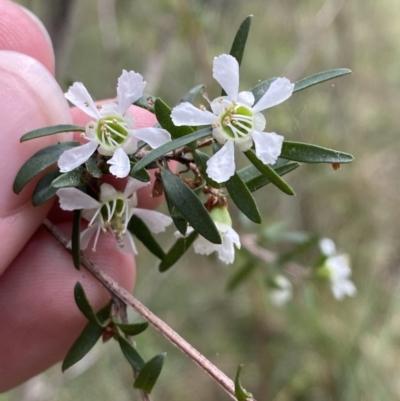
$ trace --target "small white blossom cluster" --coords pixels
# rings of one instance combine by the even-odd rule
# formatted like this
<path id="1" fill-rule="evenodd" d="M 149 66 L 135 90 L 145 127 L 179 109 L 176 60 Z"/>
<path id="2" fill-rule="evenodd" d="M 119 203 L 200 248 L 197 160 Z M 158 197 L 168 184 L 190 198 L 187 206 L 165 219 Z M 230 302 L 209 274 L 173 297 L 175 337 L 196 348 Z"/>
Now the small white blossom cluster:
<path id="1" fill-rule="evenodd" d="M 239 65 L 236 59 L 230 55 L 224 54 L 214 58 L 213 71 L 213 77 L 228 95 L 217 98 L 210 103 L 212 113 L 204 108 L 197 108 L 190 103 L 186 102 L 180 104 L 172 110 L 172 121 L 177 126 L 200 126 L 211 125 L 213 129 L 213 136 L 223 147 L 210 158 L 207 163 L 207 175 L 217 183 L 223 183 L 235 174 L 235 164 L 234 153 L 235 145 L 243 152 L 248 151 L 254 144 L 256 156 L 265 164 L 274 164 L 281 152 L 283 137 L 273 132 L 263 132 L 266 124 L 266 120 L 261 111 L 279 104 L 288 99 L 292 94 L 295 85 L 285 78 L 279 78 L 272 82 L 269 88 L 255 105 L 254 94 L 249 91 L 239 92 Z"/>
<path id="2" fill-rule="evenodd" d="M 354 297 L 358 291 L 350 278 L 351 274 L 350 262 L 348 256 L 344 254 L 336 254 L 336 247 L 333 241 L 327 237 L 320 240 L 319 245 L 321 253 L 326 257 L 326 259 L 321 267 L 319 267 L 319 275 L 327 278 L 330 282 L 332 293 L 337 300 L 341 300 L 346 296 Z"/>

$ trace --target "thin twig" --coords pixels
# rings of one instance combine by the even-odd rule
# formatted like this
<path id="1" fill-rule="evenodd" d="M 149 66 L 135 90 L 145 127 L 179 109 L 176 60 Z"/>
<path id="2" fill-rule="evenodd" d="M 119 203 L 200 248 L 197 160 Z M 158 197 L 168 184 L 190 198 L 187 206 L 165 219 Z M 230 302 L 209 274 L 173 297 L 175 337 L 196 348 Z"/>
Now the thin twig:
<path id="1" fill-rule="evenodd" d="M 102 270 L 88 257 L 82 253 L 81 256 L 81 264 L 106 288 L 116 297 L 134 309 L 167 339 L 196 363 L 218 383 L 232 399 L 236 400 L 234 382 L 228 377 L 185 340 L 163 321 L 151 312 L 150 310 L 123 288 Z M 70 254 L 72 250 L 67 247 L 69 240 L 62 232 L 47 219 L 41 224 Z M 248 401 L 257 401 L 253 398 L 249 398 Z"/>

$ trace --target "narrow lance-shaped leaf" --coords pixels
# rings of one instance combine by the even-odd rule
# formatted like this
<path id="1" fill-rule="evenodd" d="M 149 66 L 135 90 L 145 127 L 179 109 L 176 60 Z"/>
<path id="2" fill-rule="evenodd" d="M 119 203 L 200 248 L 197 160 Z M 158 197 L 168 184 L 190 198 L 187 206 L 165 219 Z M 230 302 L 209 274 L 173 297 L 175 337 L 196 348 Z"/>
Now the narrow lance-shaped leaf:
<path id="1" fill-rule="evenodd" d="M 142 158 L 132 169 L 131 173 L 134 173 L 139 170 L 145 167 L 152 162 L 156 160 L 166 154 L 178 148 L 186 145 L 192 142 L 203 138 L 212 134 L 212 128 L 206 128 L 173 140 L 155 149 Z"/>
<path id="2" fill-rule="evenodd" d="M 239 365 L 238 367 L 236 376 L 235 381 L 235 394 L 238 401 L 245 401 L 249 399 L 249 398 L 253 398 L 253 395 L 249 392 L 243 388 L 240 382 L 240 376 L 243 365 Z"/>
<path id="3" fill-rule="evenodd" d="M 154 238 L 151 232 L 145 223 L 137 216 L 133 215 L 129 222 L 128 226 L 128 230 L 133 234 L 145 245 L 148 250 L 160 259 L 164 259 L 165 253 L 158 243 Z"/>
<path id="4" fill-rule="evenodd" d="M 32 205 L 37 206 L 49 200 L 56 195 L 58 189 L 51 186 L 51 183 L 61 174 L 57 168 L 49 172 L 40 179 L 37 184 L 32 197 Z"/>
<path id="5" fill-rule="evenodd" d="M 145 364 L 145 362 L 141 356 L 138 352 L 126 339 L 121 336 L 118 336 L 118 340 L 121 350 L 125 357 L 133 368 L 137 371 L 140 371 Z"/>
<path id="6" fill-rule="evenodd" d="M 293 92 L 297 92 L 301 90 L 305 89 L 311 86 L 345 75 L 353 73 L 350 69 L 344 68 L 337 68 L 339 69 L 334 69 L 318 73 L 302 79 L 296 82 Z"/>
<path id="7" fill-rule="evenodd" d="M 74 298 L 77 305 L 79 309 L 86 318 L 92 323 L 100 327 L 103 327 L 102 323 L 99 320 L 94 311 L 87 298 L 84 290 L 82 286 L 78 281 L 74 289 Z"/>
<path id="8" fill-rule="evenodd" d="M 66 370 L 72 366 L 84 357 L 96 343 L 102 335 L 103 331 L 103 328 L 93 324 L 94 323 L 89 322 L 84 329 L 70 349 L 67 354 L 63 362 L 62 367 L 62 371 Z M 107 320 L 110 314 L 111 306 L 111 302 L 99 311 L 96 315 L 100 322 L 103 323 Z"/>
<path id="9" fill-rule="evenodd" d="M 314 145 L 307 144 L 298 142 L 283 141 L 282 151 L 280 157 L 290 160 L 301 162 L 310 163 L 349 163 L 354 160 L 353 156 L 347 153 L 341 152 L 334 150 Z"/>
<path id="10" fill-rule="evenodd" d="M 181 98 L 180 103 L 185 102 L 187 102 L 192 103 L 198 93 L 200 93 L 204 86 L 205 85 L 201 84 L 199 85 L 198 85 L 193 88 L 188 92 Z"/>
<path id="11" fill-rule="evenodd" d="M 157 98 L 155 104 L 155 113 L 157 120 L 161 127 L 168 131 L 173 139 L 181 137 L 194 132 L 194 128 L 187 126 L 175 126 L 172 121 L 171 116 L 171 108 L 164 102 L 159 98 Z"/>
<path id="12" fill-rule="evenodd" d="M 58 188 L 73 187 L 80 187 L 86 185 L 86 183 L 82 176 L 85 170 L 83 166 L 81 166 L 69 172 L 61 174 L 61 175 L 54 180 L 51 184 L 51 186 L 58 189 Z"/>
<path id="13" fill-rule="evenodd" d="M 161 262 L 159 266 L 159 271 L 164 272 L 174 265 L 183 255 L 192 244 L 199 234 L 195 230 L 186 237 L 184 238 L 179 238 L 170 249 L 165 256 Z"/>
<path id="14" fill-rule="evenodd" d="M 252 221 L 256 223 L 261 223 L 261 216 L 256 203 L 250 191 L 246 185 L 242 180 L 236 172 L 226 183 L 225 181 L 225 186 L 232 200 L 239 209 Z"/>
<path id="15" fill-rule="evenodd" d="M 265 164 L 260 160 L 257 157 L 251 149 L 245 152 L 244 152 L 246 156 L 255 167 L 273 184 L 278 188 L 285 193 L 289 195 L 293 195 L 295 194 L 292 188 L 272 169 L 269 165 Z M 281 153 L 281 157 L 286 158 L 282 155 Z"/>
<path id="16" fill-rule="evenodd" d="M 22 142 L 41 137 L 46 136 L 67 132 L 85 132 L 85 127 L 73 125 L 54 125 L 56 126 L 51 126 L 38 129 L 31 131 L 25 134 L 20 138 L 20 142 Z"/>
<path id="17" fill-rule="evenodd" d="M 241 177 L 251 192 L 253 192 L 261 188 L 270 183 L 270 180 L 260 173 L 258 169 L 257 169 L 253 165 L 249 166 L 254 168 L 258 174 L 256 174 L 252 177 L 247 177 L 247 179 L 243 179 L 243 177 Z M 288 173 L 298 168 L 301 164 L 296 162 L 292 162 L 281 166 L 274 168 L 274 170 L 279 176 L 283 176 Z M 240 172 L 237 173 L 240 175 Z"/>
<path id="18" fill-rule="evenodd" d="M 166 352 L 161 354 L 157 355 L 150 360 L 143 366 L 138 375 L 134 383 L 134 387 L 142 390 L 149 394 L 150 394 L 161 372 L 165 360 Z"/>
<path id="19" fill-rule="evenodd" d="M 47 147 L 37 152 L 29 159 L 25 163 L 18 172 L 13 185 L 13 189 L 16 194 L 19 194 L 24 187 L 29 182 L 37 175 L 46 169 L 57 161 L 63 152 L 80 145 L 80 143 L 75 141 L 70 142 L 65 142 Z"/>
<path id="20" fill-rule="evenodd" d="M 221 237 L 215 225 L 208 212 L 200 200 L 187 185 L 167 168 L 163 168 L 161 171 L 161 176 L 163 183 L 164 189 L 170 200 L 177 208 L 182 215 L 197 232 L 211 242 L 215 244 L 221 244 Z"/>
<path id="21" fill-rule="evenodd" d="M 121 323 L 114 323 L 124 334 L 130 336 L 134 336 L 139 334 L 143 332 L 148 328 L 149 324 L 147 321 L 146 322 L 134 323 L 129 324 Z"/>

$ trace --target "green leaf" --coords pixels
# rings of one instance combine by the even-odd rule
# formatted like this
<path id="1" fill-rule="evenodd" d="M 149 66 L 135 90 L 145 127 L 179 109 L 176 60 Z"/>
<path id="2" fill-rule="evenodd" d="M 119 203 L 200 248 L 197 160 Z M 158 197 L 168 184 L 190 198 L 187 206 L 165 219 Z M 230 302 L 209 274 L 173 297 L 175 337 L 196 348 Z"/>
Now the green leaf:
<path id="1" fill-rule="evenodd" d="M 345 75 L 350 74 L 353 72 L 346 68 L 337 68 L 339 69 L 334 69 L 318 73 L 302 79 L 295 83 L 294 92 L 302 90 L 314 85 L 336 78 Z"/>
<path id="2" fill-rule="evenodd" d="M 232 291 L 235 289 L 242 283 L 246 280 L 255 269 L 256 265 L 254 261 L 250 261 L 246 263 L 241 267 L 241 268 L 237 270 L 229 280 L 227 284 L 227 291 Z"/>
<path id="3" fill-rule="evenodd" d="M 178 210 L 171 200 L 170 199 L 167 193 L 164 193 L 170 215 L 173 220 L 174 224 L 178 230 L 182 235 L 186 234 L 188 224 L 186 220 Z"/>
<path id="4" fill-rule="evenodd" d="M 254 15 L 249 15 L 244 19 L 239 28 L 236 34 L 233 42 L 231 48 L 230 53 L 238 62 L 239 66 L 241 65 L 246 44 L 253 16 Z"/>
<path id="5" fill-rule="evenodd" d="M 250 167 L 253 169 L 254 175 L 250 177 L 249 170 L 246 171 L 247 178 L 245 178 L 240 174 L 240 170 L 238 173 L 241 177 L 251 192 L 253 192 L 257 190 L 270 183 L 269 179 L 268 179 L 263 175 L 252 165 L 246 167 Z M 293 162 L 274 168 L 274 170 L 280 177 L 298 168 L 301 164 L 296 162 Z"/>
<path id="6" fill-rule="evenodd" d="M 138 162 L 133 168 L 131 172 L 135 172 L 145 167 L 152 162 L 156 160 L 165 154 L 174 150 L 178 148 L 186 145 L 194 141 L 204 138 L 212 134 L 212 128 L 206 128 L 184 136 L 180 138 L 175 139 L 155 149 L 149 153 Z"/>
<path id="7" fill-rule="evenodd" d="M 149 324 L 147 321 L 146 322 L 134 323 L 130 324 L 118 323 L 114 323 L 124 334 L 130 336 L 134 336 L 139 334 L 143 332 L 148 328 Z"/>
<path id="8" fill-rule="evenodd" d="M 161 169 L 161 176 L 163 183 L 164 189 L 170 200 L 176 207 L 182 215 L 197 232 L 212 243 L 217 244 L 221 244 L 221 237 L 215 225 L 208 212 L 200 200 L 188 186 L 179 178 L 169 170 L 166 168 Z"/>
<path id="9" fill-rule="evenodd" d="M 145 245 L 147 249 L 161 260 L 165 257 L 165 253 L 163 250 L 154 238 L 151 232 L 145 223 L 137 216 L 133 215 L 128 224 L 128 230 L 133 234 Z"/>
<path id="10" fill-rule="evenodd" d="M 121 350 L 125 357 L 133 368 L 137 371 L 141 370 L 145 364 L 144 360 L 138 352 L 126 339 L 121 336 L 118 336 L 118 340 Z"/>
<path id="11" fill-rule="evenodd" d="M 198 150 L 193 150 L 192 155 L 198 169 L 202 176 L 205 180 L 208 185 L 214 188 L 219 188 L 222 186 L 221 185 L 210 178 L 209 177 L 206 172 L 207 168 L 207 164 L 206 164 L 209 159 L 208 155 Z"/>
<path id="12" fill-rule="evenodd" d="M 181 98 L 180 103 L 185 102 L 187 102 L 192 103 L 197 94 L 205 87 L 203 84 L 199 84 L 201 85 L 198 85 L 193 88 L 188 92 Z"/>
<path id="13" fill-rule="evenodd" d="M 19 194 L 24 187 L 37 175 L 46 169 L 57 161 L 63 152 L 80 145 L 79 142 L 74 141 L 72 142 L 65 142 L 50 146 L 40 150 L 29 159 L 25 163 L 18 172 L 13 185 L 13 189 L 16 194 Z"/>
<path id="14" fill-rule="evenodd" d="M 58 125 L 46 127 L 34 130 L 29 132 L 25 134 L 21 137 L 20 142 L 22 142 L 41 137 L 66 132 L 85 132 L 85 127 L 73 125 L 67 125 Z"/>
<path id="15" fill-rule="evenodd" d="M 75 210 L 74 213 L 73 223 L 72 238 L 71 242 L 72 244 L 72 253 L 73 261 L 74 265 L 77 270 L 80 270 L 80 258 L 81 254 L 80 247 L 80 240 L 81 217 L 82 211 L 80 210 Z"/>
<path id="16" fill-rule="evenodd" d="M 58 189 L 51 187 L 51 182 L 55 179 L 61 174 L 58 168 L 53 170 L 52 170 L 42 177 L 38 182 L 32 196 L 32 205 L 37 206 L 47 201 L 56 195 Z"/>
<path id="17" fill-rule="evenodd" d="M 173 139 L 181 137 L 194 132 L 194 128 L 187 126 L 175 126 L 172 121 L 171 116 L 171 108 L 164 102 L 159 98 L 157 98 L 154 107 L 157 120 L 161 127 L 168 131 Z"/>
<path id="18" fill-rule="evenodd" d="M 103 327 L 102 323 L 99 320 L 94 311 L 87 298 L 84 290 L 82 286 L 79 282 L 77 282 L 74 289 L 74 298 L 77 305 L 79 309 L 86 318 L 92 323 L 100 327 Z"/>
<path id="19" fill-rule="evenodd" d="M 159 266 L 159 272 L 165 272 L 177 262 L 192 244 L 199 234 L 195 230 L 186 237 L 184 238 L 179 238 L 170 249 L 165 256 L 161 262 Z"/>
<path id="20" fill-rule="evenodd" d="M 238 401 L 245 401 L 249 398 L 253 398 L 253 395 L 249 392 L 243 388 L 240 382 L 240 376 L 243 365 L 239 365 L 238 367 L 236 376 L 235 381 L 235 394 Z"/>
<path id="21" fill-rule="evenodd" d="M 162 370 L 166 354 L 165 352 L 161 354 L 157 355 L 150 360 L 143 366 L 138 375 L 134 383 L 134 387 L 142 390 L 149 394 L 150 394 Z"/>
<path id="22" fill-rule="evenodd" d="M 85 170 L 83 166 L 79 166 L 79 167 L 69 172 L 61 174 L 61 175 L 54 180 L 51 184 L 51 186 L 58 189 L 58 188 L 71 187 L 79 187 L 87 185 L 85 181 L 82 177 L 82 175 Z"/>
<path id="23" fill-rule="evenodd" d="M 83 358 L 91 349 L 96 343 L 102 335 L 103 328 L 93 324 L 94 323 L 89 322 L 84 329 L 70 349 L 67 354 L 63 362 L 62 367 L 63 372 Z M 110 312 L 111 306 L 111 302 L 99 311 L 96 315 L 100 322 L 103 323 L 108 319 Z"/>
<path id="24" fill-rule="evenodd" d="M 262 161 L 258 159 L 254 152 L 251 149 L 245 152 L 244 152 L 246 156 L 255 167 L 273 184 L 286 194 L 291 195 L 295 195 L 295 194 L 292 188 L 276 173 L 272 167 L 268 165 L 263 163 Z M 281 154 L 281 157 L 285 158 L 286 157 Z"/>
<path id="25" fill-rule="evenodd" d="M 301 162 L 310 163 L 349 163 L 354 160 L 353 156 L 347 153 L 341 152 L 334 150 L 314 145 L 307 144 L 298 142 L 283 141 L 282 149 L 280 157 L 290 160 Z"/>
<path id="26" fill-rule="evenodd" d="M 89 174 L 93 176 L 95 178 L 101 178 L 103 174 L 103 173 L 99 167 L 98 166 L 96 159 L 94 157 L 91 157 L 85 162 L 85 166 Z"/>
<path id="27" fill-rule="evenodd" d="M 153 113 L 154 113 L 154 105 L 157 98 L 148 94 L 143 93 L 143 94 L 140 99 L 139 98 L 136 102 L 132 103 L 137 106 L 145 109 Z"/>
<path id="28" fill-rule="evenodd" d="M 236 172 L 226 183 L 225 181 L 225 186 L 232 200 L 241 211 L 252 221 L 256 223 L 261 223 L 261 216 L 256 203 L 250 191 L 246 185 L 242 180 Z"/>

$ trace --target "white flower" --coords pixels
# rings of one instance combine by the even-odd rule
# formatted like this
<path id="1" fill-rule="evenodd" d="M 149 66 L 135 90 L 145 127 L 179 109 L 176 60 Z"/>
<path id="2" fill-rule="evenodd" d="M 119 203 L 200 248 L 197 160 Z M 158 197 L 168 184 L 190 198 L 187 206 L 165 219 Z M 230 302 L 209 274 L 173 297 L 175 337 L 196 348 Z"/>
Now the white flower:
<path id="1" fill-rule="evenodd" d="M 331 286 L 331 289 L 335 298 L 341 301 L 346 295 L 351 297 L 356 296 L 357 290 L 354 284 L 350 278 L 351 274 L 351 270 L 348 256 L 343 254 L 328 257 L 324 263 L 323 269 L 327 271 Z"/>
<path id="2" fill-rule="evenodd" d="M 209 255 L 215 251 L 218 253 L 218 258 L 226 264 L 230 264 L 234 262 L 235 253 L 234 244 L 240 250 L 241 245 L 239 236 L 235 230 L 230 226 L 226 224 L 218 222 L 214 222 L 220 234 L 222 240 L 222 244 L 214 244 L 203 237 L 199 235 L 195 240 L 193 244 L 194 251 L 199 254 Z M 186 234 L 187 237 L 193 231 L 193 227 L 188 227 Z M 178 238 L 183 238 L 182 234 L 178 231 L 174 235 Z"/>
<path id="3" fill-rule="evenodd" d="M 64 173 L 71 171 L 88 160 L 97 149 L 100 154 L 113 157 L 106 162 L 111 165 L 110 172 L 117 177 L 122 178 L 128 176 L 130 169 L 130 162 L 128 155 L 136 152 L 138 140 L 142 140 L 155 149 L 171 140 L 171 136 L 166 130 L 152 127 L 138 129 L 134 129 L 134 120 L 127 112 L 130 105 L 141 97 L 146 83 L 141 75 L 132 71 L 124 70 L 118 80 L 117 91 L 117 102 L 112 102 L 96 106 L 92 98 L 83 84 L 79 82 L 74 83 L 69 89 L 65 96 L 69 101 L 94 119 L 87 124 L 84 136 L 89 142 L 84 145 L 65 151 L 60 157 L 58 162 L 60 171 Z"/>
<path id="4" fill-rule="evenodd" d="M 272 288 L 270 292 L 270 297 L 273 304 L 280 307 L 287 303 L 291 299 L 293 295 L 293 291 L 291 282 L 283 275 L 278 275 L 273 278 L 271 285 Z"/>
<path id="5" fill-rule="evenodd" d="M 187 102 L 182 103 L 172 110 L 172 121 L 177 126 L 186 125 L 193 126 L 212 125 L 214 138 L 224 146 L 207 161 L 207 175 L 219 184 L 226 181 L 235 173 L 234 148 L 234 143 L 244 152 L 250 149 L 254 141 L 256 156 L 265 164 L 274 164 L 281 152 L 283 137 L 274 133 L 263 132 L 267 121 L 260 112 L 283 102 L 292 95 L 294 86 L 287 78 L 279 78 L 272 82 L 269 88 L 255 105 L 254 95 L 249 91 L 239 92 L 239 66 L 237 60 L 232 56 L 224 54 L 214 58 L 213 71 L 213 77 L 221 86 L 228 95 L 216 98 L 210 105 L 212 112 L 203 109 L 199 109 Z"/>
<path id="6" fill-rule="evenodd" d="M 101 185 L 99 202 L 76 188 L 63 188 L 56 191 L 59 198 L 61 208 L 65 210 L 78 210 L 83 209 L 82 216 L 89 221 L 88 228 L 83 231 L 80 236 L 80 241 L 81 249 L 86 249 L 93 236 L 95 237 L 92 249 L 95 252 L 100 232 L 106 234 L 110 233 L 114 235 L 121 251 L 127 253 L 137 254 L 136 246 L 133 241 L 132 235 L 127 230 L 128 223 L 133 215 L 139 216 L 153 233 L 158 233 L 164 231 L 166 227 L 172 223 L 172 219 L 170 217 L 158 212 L 145 209 L 137 208 L 137 198 L 136 191 L 140 188 L 150 183 L 144 183 L 132 178 L 129 178 L 124 192 L 120 192 L 110 185 L 105 183 Z"/>

